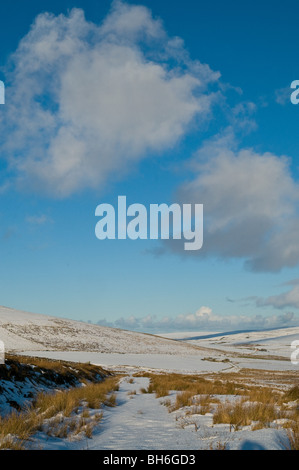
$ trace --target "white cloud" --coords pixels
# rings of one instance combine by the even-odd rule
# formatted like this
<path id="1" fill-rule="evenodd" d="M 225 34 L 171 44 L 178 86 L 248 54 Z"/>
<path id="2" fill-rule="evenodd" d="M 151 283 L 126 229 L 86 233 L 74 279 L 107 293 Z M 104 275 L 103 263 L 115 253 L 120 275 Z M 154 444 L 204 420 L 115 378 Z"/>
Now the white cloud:
<path id="1" fill-rule="evenodd" d="M 290 162 L 286 157 L 279 157 L 271 153 L 259 153 L 251 149 L 238 149 L 232 134 L 228 132 L 222 136 L 209 141 L 199 150 L 190 168 L 194 175 L 192 180 L 182 185 L 179 192 L 179 200 L 184 203 L 202 203 L 204 207 L 204 242 L 201 250 L 183 255 L 202 257 L 208 255 L 224 258 L 242 258 L 249 268 L 258 271 L 278 271 L 285 267 L 296 266 L 299 262 L 299 247 L 298 240 L 299 220 L 297 210 L 299 195 L 299 184 L 291 177 Z M 183 252 L 180 241 L 169 241 L 163 246 L 179 253 Z"/>
<path id="2" fill-rule="evenodd" d="M 160 20 L 153 19 L 149 10 L 143 6 L 132 6 L 119 2 L 115 2 L 110 13 L 100 26 L 86 21 L 82 9 L 73 9 L 68 16 L 43 13 L 37 17 L 28 34 L 23 38 L 11 60 L 10 84 L 7 88 L 7 101 L 2 123 L 2 153 L 8 156 L 9 169 L 16 174 L 19 184 L 30 189 L 38 189 L 57 196 L 67 196 L 81 189 L 99 187 L 110 178 L 117 179 L 134 164 L 151 153 L 159 153 L 175 144 L 188 130 L 190 125 L 196 116 L 206 116 L 214 96 L 207 92 L 206 85 L 220 77 L 206 65 L 191 61 L 179 38 L 168 38 Z"/>
<path id="3" fill-rule="evenodd" d="M 286 292 L 281 293 L 277 295 L 266 297 L 268 298 L 260 298 L 256 299 L 257 306 L 271 306 L 278 309 L 282 309 L 287 307 L 290 308 L 299 308 L 299 279 L 296 279 L 285 284 L 290 286 L 291 284 L 292 288 Z"/>
<path id="4" fill-rule="evenodd" d="M 160 19 L 153 19 L 149 9 L 141 5 L 136 5 L 133 7 L 120 1 L 114 1 L 113 10 L 105 20 L 100 31 L 104 35 L 110 35 L 114 37 L 114 39 L 123 38 L 123 40 L 135 42 L 137 38 L 156 39 L 165 39 L 166 35 Z"/>
<path id="5" fill-rule="evenodd" d="M 273 315 L 267 316 L 257 315 L 253 316 L 237 315 L 218 315 L 214 313 L 210 307 L 202 306 L 199 310 L 194 313 L 182 314 L 175 317 L 165 317 L 159 320 L 154 316 L 149 315 L 145 317 L 138 318 L 134 316 L 127 318 L 122 317 L 113 322 L 109 322 L 105 319 L 100 320 L 97 324 L 125 329 L 149 332 L 193 331 L 197 331 L 201 330 L 205 331 L 233 331 L 245 329 L 261 329 L 299 325 L 299 319 L 291 312 L 284 313 L 280 315 Z"/>

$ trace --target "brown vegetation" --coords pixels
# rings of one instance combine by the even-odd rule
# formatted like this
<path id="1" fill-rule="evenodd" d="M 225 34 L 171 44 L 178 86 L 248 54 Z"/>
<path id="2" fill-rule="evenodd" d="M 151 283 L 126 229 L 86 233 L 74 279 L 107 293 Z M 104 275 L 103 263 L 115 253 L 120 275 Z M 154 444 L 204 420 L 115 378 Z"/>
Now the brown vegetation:
<path id="1" fill-rule="evenodd" d="M 116 396 L 114 392 L 118 389 L 119 377 L 115 377 L 98 367 L 88 364 L 69 363 L 64 361 L 51 361 L 46 359 L 9 357 L 0 370 L 2 380 L 14 379 L 19 380 L 25 379 L 27 372 L 32 374 L 32 366 L 35 374 L 40 371 L 40 377 L 44 378 L 47 374 L 47 380 L 53 379 L 53 389 L 56 385 L 56 391 L 40 392 L 28 402 L 25 408 L 19 411 L 15 410 L 0 419 L 0 449 L 21 449 L 32 435 L 39 431 L 45 432 L 49 435 L 64 438 L 72 434 L 78 434 L 83 431 L 87 437 L 91 436 L 92 430 L 102 417 L 102 412 L 94 412 L 92 416 L 90 410 L 100 409 L 103 405 L 110 406 L 116 406 Z M 57 391 L 57 384 L 64 384 L 64 389 Z M 106 374 L 110 377 L 105 378 Z"/>

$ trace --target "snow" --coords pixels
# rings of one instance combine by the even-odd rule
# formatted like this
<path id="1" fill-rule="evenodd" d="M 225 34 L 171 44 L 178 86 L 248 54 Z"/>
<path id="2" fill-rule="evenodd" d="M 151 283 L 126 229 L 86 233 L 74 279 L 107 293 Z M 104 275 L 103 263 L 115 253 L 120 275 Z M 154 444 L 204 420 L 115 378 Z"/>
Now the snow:
<path id="1" fill-rule="evenodd" d="M 19 311 L 0 306 L 0 339 L 4 342 L 6 351 L 18 352 L 25 351 L 94 351 L 104 353 L 118 353 L 123 354 L 128 352 L 136 354 L 162 354 L 203 355 L 201 349 L 195 346 L 152 335 L 111 328 L 77 321 Z"/>
<path id="2" fill-rule="evenodd" d="M 216 378 L 219 372 L 236 372 L 246 369 L 290 372 L 289 377 L 293 377 L 298 371 L 299 365 L 291 364 L 291 342 L 299 339 L 299 327 L 284 328 L 263 331 L 213 332 L 181 332 L 159 335 L 152 335 L 111 328 L 82 322 L 19 311 L 0 306 L 0 340 L 4 341 L 6 350 L 21 354 L 77 362 L 90 362 L 116 372 L 121 372 L 129 376 L 136 372 L 144 371 L 161 372 L 174 372 L 192 374 L 210 374 Z M 118 406 L 111 408 L 105 407 L 102 421 L 98 424 L 91 440 L 85 437 L 75 440 L 50 437 L 42 432 L 36 434 L 30 444 L 30 448 L 59 449 L 92 449 L 115 450 L 137 449 L 176 450 L 187 449 L 194 450 L 216 448 L 219 443 L 224 444 L 230 449 L 284 449 L 285 433 L 284 428 L 277 429 L 278 423 L 272 427 L 253 431 L 249 425 L 232 432 L 226 424 L 213 425 L 213 417 L 211 413 L 204 415 L 187 415 L 184 409 L 169 413 L 167 407 L 163 405 L 163 399 L 157 399 L 154 394 L 142 394 L 139 389 L 148 385 L 148 379 L 143 377 L 134 378 L 134 384 L 129 383 L 128 377 L 124 377 L 121 381 L 117 399 Z M 28 387 L 24 381 L 24 391 Z M 137 392 L 131 396 L 128 392 Z M 11 390 L 17 395 L 17 390 Z"/>
<path id="3" fill-rule="evenodd" d="M 39 432 L 33 439 L 28 448 L 41 448 L 45 450 L 58 449 L 87 450 L 153 450 L 195 450 L 216 448 L 219 443 L 226 443 L 226 448 L 231 450 L 244 449 L 282 449 L 285 438 L 285 431 L 270 428 L 253 431 L 247 426 L 239 431 L 229 431 L 229 425 L 213 425 L 212 414 L 190 416 L 186 419 L 183 408 L 173 413 L 169 413 L 167 407 L 163 405 L 163 399 L 157 399 L 154 394 L 145 394 L 140 392 L 141 387 L 148 387 L 149 379 L 141 377 L 134 377 L 134 383 L 130 384 L 128 378 L 123 378 L 120 383 L 120 389 L 117 395 L 118 405 L 114 408 L 105 408 L 102 420 L 95 430 L 91 439 L 84 438 L 78 441 L 63 439 L 52 438 Z M 132 394 L 135 390 L 136 394 Z"/>
<path id="4" fill-rule="evenodd" d="M 236 332 L 206 332 L 202 331 L 198 332 L 180 332 L 165 334 L 161 335 L 166 338 L 176 340 L 203 347 L 209 347 L 224 351 L 231 351 L 245 353 L 252 352 L 253 354 L 274 355 L 272 356 L 290 358 L 291 350 L 291 343 L 296 340 L 299 340 L 299 327 L 289 327 L 277 329 Z"/>
<path id="5" fill-rule="evenodd" d="M 197 355 L 185 355 L 139 354 L 115 354 L 99 353 L 80 351 L 75 352 L 55 351 L 40 352 L 34 351 L 27 351 L 25 354 L 30 356 L 45 357 L 52 359 L 56 359 L 77 362 L 90 362 L 93 364 L 99 365 L 106 369 L 130 371 L 146 370 L 185 373 L 227 372 L 236 372 L 242 368 L 267 370 L 290 371 L 298 370 L 298 366 L 293 365 L 290 360 L 283 361 L 262 359 L 233 357 L 229 362 L 220 362 L 228 358 L 225 356 L 216 355 L 216 362 L 213 360 L 207 360 L 204 356 L 200 357 Z"/>
<path id="6" fill-rule="evenodd" d="M 106 327 L 77 321 L 20 311 L 0 306 L 0 339 L 4 342 L 6 351 L 36 355 L 44 355 L 55 358 L 72 358 L 77 361 L 90 361 L 100 365 L 114 367 L 121 366 L 150 368 L 177 371 L 196 372 L 205 371 L 236 370 L 243 367 L 273 370 L 296 370 L 296 365 L 292 364 L 290 360 L 292 341 L 299 339 L 299 327 L 284 328 L 262 331 L 224 332 L 178 332 L 159 336 Z"/>

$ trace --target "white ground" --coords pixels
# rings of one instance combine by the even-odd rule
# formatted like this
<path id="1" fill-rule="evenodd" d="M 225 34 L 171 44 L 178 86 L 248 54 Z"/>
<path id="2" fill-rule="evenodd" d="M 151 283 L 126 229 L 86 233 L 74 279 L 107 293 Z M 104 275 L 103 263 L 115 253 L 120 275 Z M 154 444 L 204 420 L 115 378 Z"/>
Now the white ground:
<path id="1" fill-rule="evenodd" d="M 218 362 L 204 358 L 205 356 L 186 355 L 136 354 L 91 353 L 82 351 L 75 352 L 53 351 L 42 352 L 32 351 L 26 351 L 25 355 L 51 358 L 76 362 L 90 362 L 104 368 L 128 371 L 148 370 L 155 371 L 164 371 L 184 373 L 199 373 L 227 371 L 228 372 L 236 372 L 243 368 L 268 370 L 291 371 L 298 370 L 299 366 L 294 366 L 288 358 L 284 361 L 250 358 L 231 357 L 228 362 L 220 362 L 227 359 L 228 355 L 216 356 Z M 209 358 L 209 353 L 205 355 Z"/>
<path id="2" fill-rule="evenodd" d="M 38 433 L 28 447 L 34 449 L 72 449 L 82 450 L 86 449 L 117 450 L 185 450 L 216 449 L 219 443 L 225 444 L 227 449 L 233 450 L 242 449 L 252 450 L 261 449 L 283 449 L 286 442 L 285 432 L 272 428 L 253 431 L 248 427 L 238 431 L 230 431 L 228 424 L 213 425 L 212 414 L 185 416 L 184 409 L 169 413 L 167 407 L 163 405 L 164 398 L 157 399 L 154 394 L 146 394 L 140 393 L 140 388 L 148 386 L 148 378 L 134 378 L 134 384 L 129 384 L 127 377 L 121 380 L 120 389 L 117 395 L 118 405 L 114 408 L 105 408 L 103 419 L 96 429 L 91 439 L 84 438 L 77 440 L 50 438 L 43 433 Z M 136 395 L 127 395 L 131 391 L 136 391 Z"/>
<path id="3" fill-rule="evenodd" d="M 241 367 L 261 368 L 282 370 L 286 369 L 293 370 L 297 367 L 291 363 L 290 358 L 292 341 L 299 340 L 299 327 L 262 331 L 236 333 L 194 332 L 169 334 L 164 337 L 99 326 L 82 322 L 19 311 L 4 307 L 0 307 L 0 339 L 4 342 L 6 351 L 36 355 L 44 353 L 54 358 L 53 352 L 59 353 L 57 357 L 65 357 L 69 354 L 80 361 L 90 360 L 99 364 L 113 367 L 123 365 L 144 367 L 148 368 L 190 371 L 213 371 L 237 369 Z M 74 357 L 71 352 L 76 353 Z"/>
<path id="4" fill-rule="evenodd" d="M 22 354 L 69 360 L 76 362 L 90 362 L 112 370 L 123 371 L 129 374 L 138 371 L 171 371 L 185 373 L 214 373 L 216 377 L 218 372 L 236 372 L 244 368 L 265 370 L 298 372 L 299 364 L 292 364 L 290 359 L 292 341 L 299 340 L 299 328 L 289 328 L 267 331 L 230 333 L 196 332 L 169 334 L 162 337 L 104 327 L 81 322 L 27 313 L 0 307 L 0 340 L 4 341 L 7 350 Z M 284 431 L 272 428 L 255 431 L 247 428 L 234 432 L 230 432 L 227 425 L 212 426 L 212 416 L 208 414 L 192 416 L 193 423 L 187 421 L 183 410 L 170 413 L 153 394 L 140 394 L 139 390 L 148 379 L 136 377 L 134 385 L 129 384 L 124 378 L 117 396 L 118 407 L 105 409 L 103 421 L 99 425 L 92 439 L 85 439 L 78 441 L 50 438 L 41 433 L 37 435 L 32 443 L 32 448 L 59 449 L 63 448 L 116 449 L 167 449 L 205 449 L 217 447 L 217 443 L 227 442 L 227 447 L 231 449 L 277 449 L 283 447 Z M 136 389 L 137 394 L 130 397 L 127 392 Z"/>
<path id="5" fill-rule="evenodd" d="M 214 348 L 225 351 L 245 352 L 254 354 L 279 356 L 289 358 L 292 350 L 291 343 L 299 340 L 299 327 L 289 327 L 285 328 L 258 331 L 230 332 L 231 333 L 215 332 L 190 332 L 163 334 L 163 336 L 172 339 L 176 339 L 191 344 Z"/>
<path id="6" fill-rule="evenodd" d="M 116 353 L 123 354 L 128 352 L 138 354 L 161 354 L 166 355 L 170 354 L 194 355 L 203 353 L 197 346 L 151 335 L 107 327 L 76 321 L 19 311 L 0 306 L 0 339 L 4 342 L 6 351 L 16 352 L 27 351 L 92 351 L 104 353 Z"/>

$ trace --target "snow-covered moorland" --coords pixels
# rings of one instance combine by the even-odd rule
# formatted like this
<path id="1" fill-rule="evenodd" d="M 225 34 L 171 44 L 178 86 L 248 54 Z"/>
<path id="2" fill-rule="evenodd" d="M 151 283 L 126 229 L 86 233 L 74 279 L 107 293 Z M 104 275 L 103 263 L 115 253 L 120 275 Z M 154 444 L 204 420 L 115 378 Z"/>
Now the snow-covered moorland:
<path id="1" fill-rule="evenodd" d="M 218 388 L 218 394 L 196 394 L 174 390 L 165 391 L 165 396 L 160 396 L 159 390 L 151 386 L 150 378 L 141 376 L 121 378 L 115 407 L 104 407 L 102 420 L 89 437 L 85 435 L 60 437 L 50 436 L 44 431 L 37 432 L 26 448 L 34 449 L 38 447 L 45 449 L 74 449 L 79 450 L 88 449 L 117 450 L 227 450 L 290 449 L 295 430 L 293 416 L 296 402 L 284 392 L 277 393 L 270 404 L 263 403 L 260 405 L 255 402 L 254 392 L 241 394 L 242 388 L 238 390 L 239 396 L 232 390 Z M 231 416 L 223 414 L 223 410 L 235 410 Z M 279 397 L 283 414 L 275 401 Z M 250 415 L 246 415 L 246 409 L 250 410 Z M 182 378 L 186 385 L 186 377 Z"/>
<path id="2" fill-rule="evenodd" d="M 0 307 L 0 339 L 5 343 L 6 351 L 17 353 L 20 361 L 26 363 L 22 380 L 10 378 L 6 364 L 2 367 L 7 368 L 0 386 L 2 410 L 7 411 L 7 401 L 16 402 L 22 413 L 22 403 L 27 396 L 34 397 L 38 388 L 47 393 L 58 393 L 58 408 L 49 405 L 50 417 L 46 408 L 41 415 L 41 408 L 34 409 L 30 419 L 30 437 L 22 442 L 23 447 L 33 449 L 150 449 L 273 449 L 298 448 L 299 430 L 298 415 L 299 397 L 298 364 L 291 361 L 291 343 L 299 339 L 299 328 L 286 328 L 278 330 L 237 332 L 186 332 L 157 336 L 93 325 L 86 323 L 17 311 Z M 68 387 L 46 384 L 44 374 L 34 368 L 31 356 L 72 362 L 74 371 L 86 363 L 94 364 L 115 375 L 120 387 L 105 389 L 105 397 L 96 403 L 88 400 L 82 382 L 74 380 L 69 395 L 62 395 Z M 42 403 L 53 403 L 46 396 Z M 96 389 L 91 385 L 92 395 Z"/>

